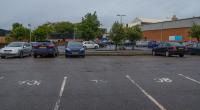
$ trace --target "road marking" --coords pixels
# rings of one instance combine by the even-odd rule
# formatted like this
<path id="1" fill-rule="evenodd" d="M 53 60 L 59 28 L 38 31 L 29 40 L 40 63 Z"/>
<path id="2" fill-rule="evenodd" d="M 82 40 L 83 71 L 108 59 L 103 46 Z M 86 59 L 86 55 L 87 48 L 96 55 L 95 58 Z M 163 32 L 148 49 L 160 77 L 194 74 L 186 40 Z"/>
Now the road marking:
<path id="1" fill-rule="evenodd" d="M 196 80 L 182 74 L 177 74 L 183 77 L 192 81 L 198 84 L 200 84 L 200 82 Z"/>
<path id="2" fill-rule="evenodd" d="M 5 78 L 3 77 L 5 76 L 2 76 L 1 75 L 0 80 Z"/>
<path id="3" fill-rule="evenodd" d="M 20 85 L 24 85 L 33 86 L 34 85 L 39 86 L 41 83 L 41 81 L 33 80 L 26 80 L 24 81 L 18 81 L 19 86 Z"/>
<path id="4" fill-rule="evenodd" d="M 61 102 L 62 95 L 64 91 L 65 86 L 67 78 L 66 76 L 65 76 L 61 86 L 60 92 L 59 93 L 59 97 L 57 101 L 56 102 L 55 106 L 53 110 L 58 110 L 60 105 L 60 100 Z"/>
<path id="5" fill-rule="evenodd" d="M 107 83 L 107 81 L 103 80 L 89 80 L 96 83 Z"/>
<path id="6" fill-rule="evenodd" d="M 170 80 L 172 79 L 166 78 L 162 77 L 164 78 L 157 78 L 153 79 L 157 82 L 162 83 L 170 83 L 174 81 Z"/>
<path id="7" fill-rule="evenodd" d="M 156 106 L 160 108 L 160 110 L 168 110 L 163 106 L 155 99 L 149 94 L 138 84 L 128 75 L 126 75 L 126 78 L 130 80 L 132 84 L 133 84 L 139 88 L 142 93 L 146 96 L 156 105 L 158 105 Z"/>

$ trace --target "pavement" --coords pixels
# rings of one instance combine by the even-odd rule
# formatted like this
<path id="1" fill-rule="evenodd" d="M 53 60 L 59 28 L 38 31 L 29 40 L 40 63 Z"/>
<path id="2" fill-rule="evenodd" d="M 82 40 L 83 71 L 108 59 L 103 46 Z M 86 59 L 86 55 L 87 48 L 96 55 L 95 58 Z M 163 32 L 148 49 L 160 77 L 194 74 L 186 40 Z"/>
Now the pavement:
<path id="1" fill-rule="evenodd" d="M 183 58 L 178 57 L 146 56 L 131 56 L 127 57 L 119 56 L 88 56 L 85 58 L 64 58 L 64 56 L 56 58 L 39 58 L 35 59 L 30 57 L 26 57 L 23 59 L 18 58 L 0 59 L 0 106 L 1 110 L 199 110 L 200 108 L 200 72 L 199 63 L 200 57 L 198 56 L 186 56 Z"/>
<path id="2" fill-rule="evenodd" d="M 87 49 L 86 51 L 86 55 L 89 56 L 130 56 L 145 55 L 151 55 L 152 53 L 151 54 L 151 49 L 150 49 L 146 47 L 135 47 L 134 51 L 133 49 L 132 51 L 132 47 L 126 47 L 126 50 L 119 50 L 119 48 L 116 52 L 114 46 L 108 46 L 104 48 L 94 49 Z M 61 55 L 65 55 L 65 47 L 63 46 L 58 46 L 59 54 Z"/>

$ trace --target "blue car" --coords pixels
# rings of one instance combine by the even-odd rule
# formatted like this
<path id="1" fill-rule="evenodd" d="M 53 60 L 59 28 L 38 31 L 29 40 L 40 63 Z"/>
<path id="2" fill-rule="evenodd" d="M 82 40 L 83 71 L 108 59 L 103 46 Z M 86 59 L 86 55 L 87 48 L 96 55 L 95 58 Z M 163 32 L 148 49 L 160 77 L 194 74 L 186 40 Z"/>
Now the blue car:
<path id="1" fill-rule="evenodd" d="M 70 41 L 66 44 L 65 53 L 66 58 L 72 56 L 80 56 L 84 58 L 85 56 L 85 48 L 84 48 L 82 43 L 80 42 L 72 41 Z"/>
<path id="2" fill-rule="evenodd" d="M 46 42 L 40 42 L 34 43 L 32 47 L 33 47 L 33 54 L 34 58 L 37 58 L 39 56 L 50 56 L 55 57 L 59 55 L 58 49 L 56 45 L 52 42 L 48 41 L 44 41 Z"/>
<path id="3" fill-rule="evenodd" d="M 155 41 L 151 41 L 149 42 L 148 43 L 148 48 L 154 48 L 158 47 L 158 43 Z"/>

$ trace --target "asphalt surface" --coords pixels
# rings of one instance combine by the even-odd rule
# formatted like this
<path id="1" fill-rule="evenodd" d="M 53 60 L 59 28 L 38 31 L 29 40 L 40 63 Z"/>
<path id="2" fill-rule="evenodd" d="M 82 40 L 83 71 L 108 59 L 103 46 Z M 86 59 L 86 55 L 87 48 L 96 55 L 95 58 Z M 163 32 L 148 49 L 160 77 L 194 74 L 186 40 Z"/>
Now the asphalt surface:
<path id="1" fill-rule="evenodd" d="M 186 56 L 183 58 L 176 57 L 148 56 L 116 57 L 97 56 L 99 57 L 91 56 L 84 58 L 67 58 L 62 57 L 54 58 L 38 58 L 36 59 L 28 57 L 22 59 L 16 58 L 4 59 L 0 59 L 0 110 L 200 110 L 200 72 L 199 63 L 200 57 L 198 56 Z"/>

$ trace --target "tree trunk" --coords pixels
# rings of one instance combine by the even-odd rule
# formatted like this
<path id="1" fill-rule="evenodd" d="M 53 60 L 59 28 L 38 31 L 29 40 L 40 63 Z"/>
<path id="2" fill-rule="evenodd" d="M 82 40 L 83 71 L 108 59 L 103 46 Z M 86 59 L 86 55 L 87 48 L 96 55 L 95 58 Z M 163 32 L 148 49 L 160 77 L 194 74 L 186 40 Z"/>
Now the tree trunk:
<path id="1" fill-rule="evenodd" d="M 115 45 L 115 49 L 117 52 L 117 49 L 118 45 L 116 43 Z"/>

